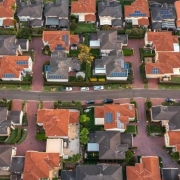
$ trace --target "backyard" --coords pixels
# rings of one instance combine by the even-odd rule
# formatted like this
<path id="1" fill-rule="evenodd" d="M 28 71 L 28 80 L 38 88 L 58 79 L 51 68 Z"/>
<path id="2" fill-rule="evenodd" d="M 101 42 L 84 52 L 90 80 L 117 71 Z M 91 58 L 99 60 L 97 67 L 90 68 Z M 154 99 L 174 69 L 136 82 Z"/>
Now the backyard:
<path id="1" fill-rule="evenodd" d="M 75 34 L 85 33 L 89 33 L 96 32 L 96 30 L 94 26 L 94 24 L 90 23 L 77 23 L 76 25 L 76 29 L 74 31 Z"/>

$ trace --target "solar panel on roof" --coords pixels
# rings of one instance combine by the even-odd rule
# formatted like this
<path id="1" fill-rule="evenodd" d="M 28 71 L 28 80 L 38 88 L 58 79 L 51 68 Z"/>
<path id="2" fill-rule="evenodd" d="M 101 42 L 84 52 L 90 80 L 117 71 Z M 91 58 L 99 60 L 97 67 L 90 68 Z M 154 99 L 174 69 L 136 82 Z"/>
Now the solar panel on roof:
<path id="1" fill-rule="evenodd" d="M 19 65 L 24 65 L 28 64 L 28 61 L 17 61 L 16 64 Z"/>
<path id="2" fill-rule="evenodd" d="M 8 78 L 13 78 L 14 76 L 14 74 L 3 74 L 3 77 Z"/>
<path id="3" fill-rule="evenodd" d="M 48 75 L 48 78 L 51 79 L 61 79 L 61 76 L 59 75 Z"/>
<path id="4" fill-rule="evenodd" d="M 113 119 L 112 118 L 112 113 L 106 113 L 105 115 L 105 119 L 106 123 L 111 123 Z"/>
<path id="5" fill-rule="evenodd" d="M 114 72 L 110 74 L 112 75 L 110 76 L 115 77 L 126 77 L 127 76 L 127 72 Z"/>

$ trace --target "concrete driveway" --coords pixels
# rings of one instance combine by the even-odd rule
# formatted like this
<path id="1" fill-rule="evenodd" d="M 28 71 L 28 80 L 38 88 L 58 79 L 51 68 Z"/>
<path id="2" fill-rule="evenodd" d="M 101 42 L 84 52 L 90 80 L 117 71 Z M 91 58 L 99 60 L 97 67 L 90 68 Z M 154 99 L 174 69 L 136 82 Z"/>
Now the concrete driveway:
<path id="1" fill-rule="evenodd" d="M 21 144 L 16 146 L 17 148 L 17 156 L 24 156 L 27 150 L 28 151 L 32 150 L 35 151 L 45 151 L 46 146 L 46 142 L 45 141 L 41 142 L 37 141 L 36 138 L 36 118 L 35 114 L 37 113 L 37 108 L 38 102 L 36 101 L 28 101 L 27 104 L 27 111 L 28 125 L 27 130 L 28 134 L 26 140 Z"/>
<path id="2" fill-rule="evenodd" d="M 32 90 L 35 91 L 42 91 L 43 89 L 43 85 L 44 81 L 42 72 L 43 70 L 43 64 L 48 61 L 49 61 L 50 57 L 51 56 L 46 56 L 42 54 L 42 50 L 43 46 L 42 38 L 33 38 L 31 43 L 30 44 L 30 50 L 34 50 L 35 51 L 35 55 L 33 67 L 33 73 Z"/>
<path id="3" fill-rule="evenodd" d="M 138 148 L 139 149 L 135 150 L 135 155 L 150 156 L 158 156 L 162 158 L 163 163 L 163 167 L 167 168 L 167 167 L 171 168 L 175 168 L 175 167 L 180 169 L 180 166 L 175 162 L 172 159 L 166 152 L 163 148 L 164 142 L 164 137 L 148 137 L 146 131 L 146 126 L 147 126 L 145 114 L 145 108 L 144 104 L 146 100 L 145 98 L 135 98 L 136 102 L 137 102 L 138 112 L 138 121 L 139 119 L 138 128 L 138 134 L 135 138 L 134 136 L 134 146 L 137 146 Z"/>

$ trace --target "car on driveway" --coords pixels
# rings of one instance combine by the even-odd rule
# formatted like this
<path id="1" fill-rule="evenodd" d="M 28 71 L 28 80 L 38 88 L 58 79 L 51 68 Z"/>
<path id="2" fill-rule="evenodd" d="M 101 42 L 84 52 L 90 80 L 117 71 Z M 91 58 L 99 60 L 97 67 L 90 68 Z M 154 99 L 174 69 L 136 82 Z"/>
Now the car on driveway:
<path id="1" fill-rule="evenodd" d="M 63 87 L 59 90 L 64 91 L 68 91 L 66 92 L 72 91 L 72 87 Z"/>
<path id="2" fill-rule="evenodd" d="M 113 99 L 104 99 L 102 102 L 105 104 L 113 103 Z"/>
<path id="3" fill-rule="evenodd" d="M 89 91 L 89 87 L 81 87 L 81 89 L 79 90 L 84 91 Z"/>
<path id="4" fill-rule="evenodd" d="M 86 104 L 94 104 L 95 102 L 95 100 L 88 100 L 87 99 Z"/>
<path id="5" fill-rule="evenodd" d="M 175 102 L 176 100 L 172 98 L 166 98 L 166 100 L 164 101 L 169 102 Z"/>
<path id="6" fill-rule="evenodd" d="M 94 86 L 93 89 L 96 90 L 104 90 L 104 86 Z"/>

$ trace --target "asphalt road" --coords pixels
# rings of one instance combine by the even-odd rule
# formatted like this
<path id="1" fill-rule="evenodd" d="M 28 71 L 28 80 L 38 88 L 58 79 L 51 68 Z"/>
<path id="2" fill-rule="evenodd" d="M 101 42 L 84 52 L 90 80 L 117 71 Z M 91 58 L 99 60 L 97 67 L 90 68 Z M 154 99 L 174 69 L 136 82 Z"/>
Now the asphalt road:
<path id="1" fill-rule="evenodd" d="M 106 90 L 100 91 L 95 91 L 79 92 L 81 91 L 75 92 L 36 92 L 30 91 L 10 90 L 0 90 L 0 98 L 15 99 L 31 100 L 54 101 L 59 101 L 57 100 L 64 101 L 81 100 L 94 99 L 99 100 L 107 98 L 114 98 L 112 99 L 121 98 L 131 98 L 135 97 L 154 98 L 168 98 L 166 97 L 176 98 L 180 99 L 180 91 L 178 90 L 158 90 L 138 89 L 140 90 L 135 89 L 131 90 L 127 90 L 123 89 L 124 90 L 110 90 L 104 91 Z"/>

